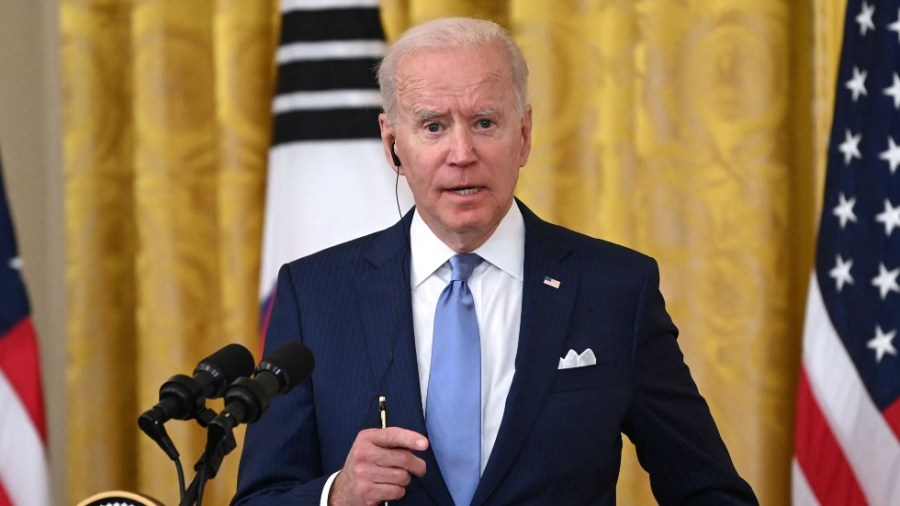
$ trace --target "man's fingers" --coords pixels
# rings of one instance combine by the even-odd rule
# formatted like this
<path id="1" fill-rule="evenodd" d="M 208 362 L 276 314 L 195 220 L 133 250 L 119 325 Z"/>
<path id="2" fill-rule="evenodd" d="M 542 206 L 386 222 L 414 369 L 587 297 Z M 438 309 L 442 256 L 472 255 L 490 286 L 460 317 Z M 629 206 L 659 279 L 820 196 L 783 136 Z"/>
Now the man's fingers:
<path id="1" fill-rule="evenodd" d="M 361 432 L 352 452 L 354 461 L 365 463 L 384 468 L 397 468 L 417 476 L 425 475 L 426 465 L 424 461 L 412 453 L 412 449 L 427 448 L 427 440 L 417 433 L 398 428 L 394 430 L 388 429 L 374 429 Z"/>
<path id="2" fill-rule="evenodd" d="M 356 476 L 364 481 L 382 485 L 397 485 L 405 487 L 410 483 L 411 479 L 410 473 L 400 468 L 392 467 L 386 467 L 369 465 L 357 470 Z"/>
<path id="3" fill-rule="evenodd" d="M 383 468 L 396 468 L 420 477 L 424 475 L 426 468 L 424 460 L 416 456 L 409 451 L 404 449 L 393 449 L 391 450 L 382 450 L 373 457 L 373 463 Z"/>
<path id="4" fill-rule="evenodd" d="M 384 448 L 403 448 L 414 451 L 423 451 L 428 448 L 428 441 L 425 437 L 418 433 L 413 431 L 396 427 L 390 427 L 383 429 L 372 429 L 362 432 L 368 436 L 373 443 Z"/>
<path id="5" fill-rule="evenodd" d="M 329 504 L 368 504 L 379 503 L 385 500 L 397 500 L 405 495 L 405 487 L 410 483 L 412 475 L 423 477 L 426 469 L 425 461 L 412 452 L 428 449 L 428 442 L 425 437 L 415 432 L 395 427 L 382 429 L 369 429 L 361 431 L 353 445 L 343 468 L 334 482 L 330 495 Z"/>
<path id="6" fill-rule="evenodd" d="M 376 503 L 380 503 L 383 501 L 393 501 L 398 500 L 405 496 L 406 488 L 402 486 L 383 484 L 374 484 L 370 491 L 369 498 L 374 497 Z"/>
<path id="7" fill-rule="evenodd" d="M 404 497 L 406 490 L 405 486 L 385 485 L 381 485 L 382 488 L 377 495 L 387 500 L 393 501 L 398 500 Z"/>
<path id="8" fill-rule="evenodd" d="M 352 478 L 347 471 L 342 471 L 336 479 L 330 492 L 328 505 L 364 505 L 379 504 L 385 501 L 392 501 L 400 499 L 405 496 L 405 487 L 409 481 L 409 473 L 403 473 L 406 479 L 405 484 L 395 483 L 383 483 L 365 479 L 362 477 Z"/>

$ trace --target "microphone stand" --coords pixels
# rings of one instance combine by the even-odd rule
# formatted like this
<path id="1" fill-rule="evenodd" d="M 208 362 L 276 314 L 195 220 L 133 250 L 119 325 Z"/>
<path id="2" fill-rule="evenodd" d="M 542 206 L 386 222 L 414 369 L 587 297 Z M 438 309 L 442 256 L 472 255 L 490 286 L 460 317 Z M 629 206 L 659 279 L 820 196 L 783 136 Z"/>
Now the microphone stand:
<path id="1" fill-rule="evenodd" d="M 233 432 L 233 425 L 227 424 L 211 423 L 216 416 L 215 412 L 209 410 L 202 422 L 198 416 L 198 422 L 208 429 L 207 445 L 194 467 L 196 473 L 194 478 L 182 497 L 180 506 L 200 506 L 202 502 L 203 492 L 206 482 L 216 476 L 225 456 L 233 451 L 237 447 Z"/>

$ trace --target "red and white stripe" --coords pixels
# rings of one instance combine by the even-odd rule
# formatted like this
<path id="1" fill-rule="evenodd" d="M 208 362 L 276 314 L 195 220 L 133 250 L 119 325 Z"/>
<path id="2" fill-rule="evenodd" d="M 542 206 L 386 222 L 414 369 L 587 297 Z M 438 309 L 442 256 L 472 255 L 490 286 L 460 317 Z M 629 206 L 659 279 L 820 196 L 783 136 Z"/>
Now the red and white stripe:
<path id="1" fill-rule="evenodd" d="M 0 506 L 41 506 L 50 504 L 45 422 L 37 341 L 30 320 L 26 317 L 0 338 Z"/>
<path id="2" fill-rule="evenodd" d="M 897 435 L 899 431 L 894 408 L 888 420 L 873 403 L 826 310 L 816 277 L 813 272 L 808 297 L 803 345 L 802 368 L 798 387 L 795 449 L 792 491 L 794 505 L 900 505 L 900 442 Z"/>

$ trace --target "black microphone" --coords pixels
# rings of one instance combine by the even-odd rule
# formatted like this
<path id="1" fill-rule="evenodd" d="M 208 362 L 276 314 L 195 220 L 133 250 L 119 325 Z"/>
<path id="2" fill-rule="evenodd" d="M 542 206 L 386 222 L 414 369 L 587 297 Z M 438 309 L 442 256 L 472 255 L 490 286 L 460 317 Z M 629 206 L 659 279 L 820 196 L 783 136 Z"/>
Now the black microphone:
<path id="1" fill-rule="evenodd" d="M 138 422 L 140 428 L 159 444 L 173 460 L 177 457 L 177 452 L 171 446 L 162 424 L 171 419 L 187 420 L 195 417 L 204 407 L 205 399 L 220 397 L 225 393 L 228 385 L 238 378 L 252 374 L 254 365 L 254 357 L 245 347 L 238 344 L 229 344 L 200 361 L 194 371 L 193 377 L 178 374 L 172 377 L 161 386 L 159 395 L 160 400 L 154 407 L 140 415 Z"/>
<path id="2" fill-rule="evenodd" d="M 308 347 L 299 342 L 289 342 L 280 346 L 267 357 L 262 360 L 256 370 L 254 378 L 242 377 L 233 382 L 224 393 L 225 409 L 208 423 L 206 447 L 195 467 L 198 472 L 182 498 L 181 505 L 193 505 L 195 498 L 200 496 L 206 481 L 216 476 L 224 457 L 237 447 L 232 428 L 242 423 L 256 422 L 267 409 L 273 397 L 287 392 L 298 385 L 310 375 L 314 368 L 314 358 Z"/>
<path id="3" fill-rule="evenodd" d="M 210 428 L 216 427 L 229 430 L 242 423 L 252 423 L 258 420 L 267 409 L 273 397 L 287 392 L 298 385 L 312 373 L 315 363 L 314 356 L 307 346 L 299 342 L 289 342 L 280 346 L 260 362 L 253 378 L 243 377 L 238 379 L 230 385 L 224 395 L 225 408 L 210 424 Z"/>

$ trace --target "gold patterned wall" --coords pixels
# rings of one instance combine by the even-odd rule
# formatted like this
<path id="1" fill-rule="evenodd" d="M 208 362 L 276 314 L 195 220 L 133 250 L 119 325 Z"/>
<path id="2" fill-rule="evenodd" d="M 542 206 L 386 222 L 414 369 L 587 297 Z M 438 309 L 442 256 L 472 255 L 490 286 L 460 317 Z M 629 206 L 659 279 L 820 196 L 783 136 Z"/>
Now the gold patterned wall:
<path id="1" fill-rule="evenodd" d="M 555 0 L 460 1 L 383 0 L 383 17 L 390 38 L 414 23 L 442 15 L 489 17 L 508 27 L 523 48 L 531 68 L 530 97 L 534 107 L 534 149 L 517 194 L 546 219 L 644 251 L 659 259 L 667 304 L 682 332 L 681 345 L 741 473 L 753 484 L 763 504 L 788 504 L 794 392 L 805 292 L 812 255 L 844 2 L 839 0 Z M 62 35 L 67 235 L 69 432 L 67 496 L 71 503 L 100 490 L 116 488 L 150 493 L 168 504 L 177 503 L 174 467 L 158 447 L 136 429 L 135 417 L 156 402 L 158 386 L 173 373 L 189 371 L 200 358 L 227 342 L 241 342 L 255 349 L 260 231 L 278 19 L 277 0 L 61 0 L 60 17 Z M 629 449 L 624 459 L 618 494 L 623 504 L 651 504 L 647 480 Z M 188 471 L 199 454 L 201 430 L 185 422 L 168 425 Z M 234 489 L 236 451 L 207 490 L 206 503 L 223 505 Z"/>

